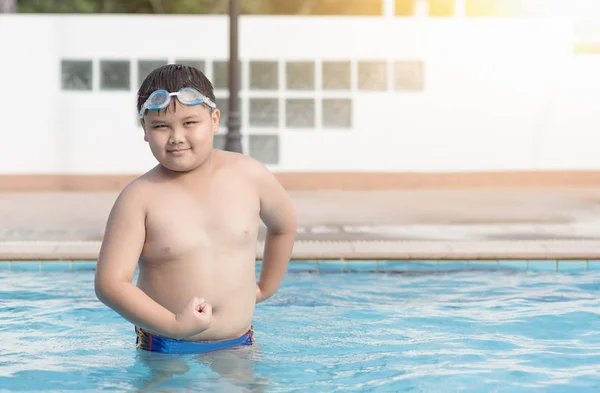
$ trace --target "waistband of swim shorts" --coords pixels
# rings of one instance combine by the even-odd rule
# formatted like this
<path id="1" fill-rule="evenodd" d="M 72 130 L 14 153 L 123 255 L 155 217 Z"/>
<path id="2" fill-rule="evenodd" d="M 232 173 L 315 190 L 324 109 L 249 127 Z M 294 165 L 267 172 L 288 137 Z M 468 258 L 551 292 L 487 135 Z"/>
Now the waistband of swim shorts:
<path id="1" fill-rule="evenodd" d="M 152 334 L 139 327 L 135 326 L 136 336 L 136 348 L 148 351 L 175 354 L 198 354 L 232 347 L 252 345 L 254 341 L 254 329 L 252 325 L 247 332 L 238 338 L 228 340 L 216 341 L 188 341 L 178 340 Z"/>

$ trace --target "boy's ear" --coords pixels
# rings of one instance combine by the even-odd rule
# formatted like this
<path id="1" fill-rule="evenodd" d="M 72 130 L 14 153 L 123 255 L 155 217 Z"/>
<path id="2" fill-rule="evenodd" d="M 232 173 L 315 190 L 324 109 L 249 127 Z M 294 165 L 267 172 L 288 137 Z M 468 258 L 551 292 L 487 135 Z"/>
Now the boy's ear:
<path id="1" fill-rule="evenodd" d="M 219 129 L 220 117 L 220 110 L 218 109 L 214 109 L 211 116 L 213 132 L 215 134 L 217 133 Z"/>
<path id="2" fill-rule="evenodd" d="M 146 132 L 146 127 L 144 119 L 141 119 L 140 122 L 143 129 L 144 135 L 144 141 L 147 142 L 148 142 L 147 131 Z"/>

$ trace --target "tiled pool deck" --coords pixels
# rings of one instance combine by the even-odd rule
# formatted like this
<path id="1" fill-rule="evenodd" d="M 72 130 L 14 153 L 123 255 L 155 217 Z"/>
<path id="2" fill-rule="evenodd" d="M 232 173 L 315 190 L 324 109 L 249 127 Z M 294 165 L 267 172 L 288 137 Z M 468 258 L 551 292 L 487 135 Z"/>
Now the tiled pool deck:
<path id="1" fill-rule="evenodd" d="M 350 271 L 409 272 L 485 269 L 510 269 L 551 271 L 600 270 L 600 188 L 572 189 L 428 190 L 352 192 L 297 192 L 291 194 L 298 214 L 299 230 L 290 270 L 329 271 Z M 99 249 L 106 218 L 117 193 L 31 193 L 27 194 L 0 194 L 0 269 L 42 271 L 92 269 Z M 257 260 L 261 258 L 263 234 L 262 230 L 258 246 Z"/>

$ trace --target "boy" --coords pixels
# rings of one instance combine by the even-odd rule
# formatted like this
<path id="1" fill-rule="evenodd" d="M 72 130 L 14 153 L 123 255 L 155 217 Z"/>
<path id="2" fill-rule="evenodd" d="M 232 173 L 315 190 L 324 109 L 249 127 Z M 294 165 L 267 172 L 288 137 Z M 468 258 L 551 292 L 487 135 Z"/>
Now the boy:
<path id="1" fill-rule="evenodd" d="M 213 136 L 218 131 L 220 112 L 216 107 L 212 84 L 200 71 L 192 67 L 170 64 L 154 70 L 144 81 L 139 89 L 137 106 L 144 132 L 144 138 L 159 164 L 127 185 L 117 198 L 108 218 L 96 270 L 95 288 L 98 299 L 136 326 L 138 347 L 146 350 L 170 353 L 199 353 L 240 345 L 249 345 L 253 342 L 251 322 L 255 305 L 273 295 L 279 286 L 291 255 L 296 231 L 296 217 L 291 200 L 272 174 L 259 162 L 245 155 L 213 149 Z M 260 218 L 268 229 L 259 283 L 255 278 L 255 253 Z M 132 281 L 139 262 L 139 277 L 136 286 Z"/>

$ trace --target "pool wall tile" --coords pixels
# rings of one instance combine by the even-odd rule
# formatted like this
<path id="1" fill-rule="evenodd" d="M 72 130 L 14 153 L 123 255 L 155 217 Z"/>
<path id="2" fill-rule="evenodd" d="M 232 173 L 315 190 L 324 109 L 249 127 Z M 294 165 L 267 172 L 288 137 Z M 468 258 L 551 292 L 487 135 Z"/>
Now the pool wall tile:
<path id="1" fill-rule="evenodd" d="M 420 271 L 433 272 L 437 270 L 437 261 L 419 260 L 410 260 L 412 261 L 407 261 L 405 266 L 407 271 Z"/>
<path id="2" fill-rule="evenodd" d="M 11 270 L 14 271 L 40 271 L 41 269 L 41 265 L 40 261 L 15 261 L 11 262 Z"/>
<path id="3" fill-rule="evenodd" d="M 293 262 L 293 261 L 288 264 L 288 271 L 291 272 L 314 272 L 318 271 L 317 261 L 303 261 Z"/>
<path id="4" fill-rule="evenodd" d="M 374 260 L 372 261 L 367 260 L 363 261 L 349 261 L 348 263 L 349 271 L 354 272 L 376 272 L 378 269 L 378 265 L 379 265 L 378 261 Z"/>
<path id="5" fill-rule="evenodd" d="M 385 261 L 380 261 L 378 265 L 378 271 L 381 272 L 402 272 L 407 270 L 407 262 L 405 261 L 395 261 L 383 260 Z"/>
<path id="6" fill-rule="evenodd" d="M 499 270 L 500 267 L 498 261 L 493 260 L 487 261 L 477 260 L 473 260 L 468 262 L 470 271 L 471 270 Z"/>
<path id="7" fill-rule="evenodd" d="M 557 265 L 556 261 L 552 260 L 528 260 L 527 263 L 527 269 L 531 271 L 537 271 L 552 272 L 557 270 Z"/>
<path id="8" fill-rule="evenodd" d="M 73 264 L 73 271 L 82 271 L 95 270 L 96 268 L 96 262 L 84 261 L 74 261 Z"/>
<path id="9" fill-rule="evenodd" d="M 346 261 L 318 261 L 317 265 L 318 267 L 318 271 L 321 272 L 347 272 L 349 271 L 348 262 Z"/>
<path id="10" fill-rule="evenodd" d="M 586 261 L 560 261 L 559 263 L 558 270 L 560 271 L 581 272 L 587 271 L 586 270 Z"/>
<path id="11" fill-rule="evenodd" d="M 460 270 L 466 270 L 470 267 L 467 261 L 451 260 L 447 260 L 449 261 L 440 261 L 437 265 L 437 270 L 439 271 Z"/>
<path id="12" fill-rule="evenodd" d="M 600 260 L 498 260 L 471 260 L 467 261 L 443 260 L 355 260 L 348 261 L 341 260 L 299 260 L 288 263 L 288 272 L 320 272 L 327 273 L 368 272 L 454 271 L 477 270 L 510 270 L 556 272 L 573 272 L 600 271 Z M 86 270 L 95 270 L 97 261 L 34 261 L 19 260 L 17 261 L 0 261 L 0 271 L 6 270 L 30 272 L 38 271 L 49 272 L 64 272 Z M 256 272 L 260 272 L 262 265 L 262 260 L 256 260 Z"/>
<path id="13" fill-rule="evenodd" d="M 72 269 L 71 262 L 67 261 L 43 261 L 42 263 L 41 261 L 42 268 L 41 270 L 45 272 L 62 272 L 71 271 Z"/>
<path id="14" fill-rule="evenodd" d="M 528 267 L 528 263 L 525 261 L 502 260 L 498 261 L 498 263 L 499 269 L 517 270 L 521 270 L 525 271 Z"/>
<path id="15" fill-rule="evenodd" d="M 600 269 L 600 260 L 589 260 L 588 263 L 588 270 L 591 271 L 599 271 Z"/>

